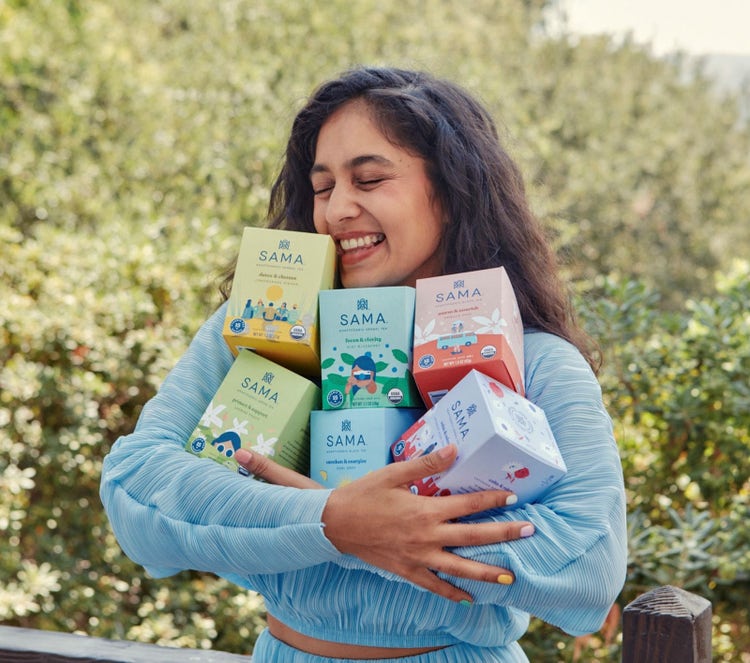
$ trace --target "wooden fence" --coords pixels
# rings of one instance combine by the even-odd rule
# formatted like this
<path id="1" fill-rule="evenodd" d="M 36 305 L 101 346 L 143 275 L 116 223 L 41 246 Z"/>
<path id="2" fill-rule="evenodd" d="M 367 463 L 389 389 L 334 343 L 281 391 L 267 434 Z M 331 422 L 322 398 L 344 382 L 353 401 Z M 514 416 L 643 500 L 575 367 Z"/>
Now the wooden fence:
<path id="1" fill-rule="evenodd" d="M 628 605 L 623 612 L 623 652 L 622 663 L 711 663 L 711 604 L 703 598 L 672 586 L 663 586 L 642 595 Z M 248 656 L 205 650 L 179 649 L 139 643 L 12 627 L 0 627 L 0 662 L 9 663 L 248 663 Z"/>

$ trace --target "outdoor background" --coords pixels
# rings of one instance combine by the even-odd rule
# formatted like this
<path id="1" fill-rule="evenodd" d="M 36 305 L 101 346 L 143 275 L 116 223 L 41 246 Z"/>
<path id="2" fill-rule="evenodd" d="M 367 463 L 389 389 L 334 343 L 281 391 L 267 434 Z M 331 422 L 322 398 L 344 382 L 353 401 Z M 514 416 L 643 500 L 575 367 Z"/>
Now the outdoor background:
<path id="1" fill-rule="evenodd" d="M 750 384 L 750 133 L 748 88 L 719 86 L 701 63 L 680 55 L 660 56 L 634 40 L 572 35 L 550 24 L 544 0 L 329 0 L 319 3 L 275 0 L 0 0 L 0 624 L 173 645 L 248 653 L 264 619 L 262 600 L 208 574 L 187 573 L 155 582 L 123 555 L 112 535 L 97 495 L 102 459 L 119 435 L 126 433 L 205 317 L 218 305 L 217 274 L 235 256 L 242 227 L 261 223 L 292 116 L 315 84 L 358 62 L 423 68 L 457 80 L 482 99 L 496 117 L 510 151 L 523 167 L 534 208 L 549 230 L 571 283 L 582 319 L 604 348 L 606 364 L 600 378 L 622 452 L 629 503 L 630 568 L 620 607 L 648 589 L 672 583 L 713 602 L 713 652 L 716 661 L 750 661 L 747 597 L 750 593 Z M 573 639 L 535 620 L 522 643 L 532 661 L 573 661 Z M 618 661 L 620 644 L 592 637 L 581 661 Z"/>

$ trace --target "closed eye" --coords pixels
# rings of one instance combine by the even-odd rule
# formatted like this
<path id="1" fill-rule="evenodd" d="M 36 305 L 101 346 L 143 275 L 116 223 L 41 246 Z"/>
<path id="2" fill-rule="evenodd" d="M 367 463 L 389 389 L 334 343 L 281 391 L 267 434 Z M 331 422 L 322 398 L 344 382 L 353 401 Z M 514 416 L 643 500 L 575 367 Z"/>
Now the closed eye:
<path id="1" fill-rule="evenodd" d="M 371 179 L 363 180 L 361 179 L 357 181 L 358 186 L 366 189 L 368 188 L 372 188 L 383 182 L 386 178 L 375 178 Z"/>

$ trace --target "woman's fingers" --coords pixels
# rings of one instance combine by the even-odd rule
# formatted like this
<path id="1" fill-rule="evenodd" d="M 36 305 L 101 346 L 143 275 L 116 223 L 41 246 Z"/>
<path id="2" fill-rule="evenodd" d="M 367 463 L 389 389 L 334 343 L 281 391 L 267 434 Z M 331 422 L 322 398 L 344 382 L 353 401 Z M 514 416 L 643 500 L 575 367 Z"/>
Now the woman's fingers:
<path id="1" fill-rule="evenodd" d="M 261 454 L 251 452 L 245 449 L 238 449 L 235 455 L 237 462 L 255 476 L 263 479 L 272 484 L 298 488 L 321 488 L 323 487 L 312 479 L 280 465 Z"/>
<path id="2" fill-rule="evenodd" d="M 453 443 L 431 453 L 404 461 L 392 463 L 374 473 L 387 478 L 387 483 L 394 486 L 407 485 L 418 480 L 447 470 L 455 461 L 457 454 L 457 447 Z"/>
<path id="3" fill-rule="evenodd" d="M 440 527 L 438 535 L 444 547 L 463 547 L 478 546 L 511 541 L 531 536 L 536 532 L 533 524 L 527 521 L 512 521 L 510 522 L 463 523 L 447 523 Z"/>

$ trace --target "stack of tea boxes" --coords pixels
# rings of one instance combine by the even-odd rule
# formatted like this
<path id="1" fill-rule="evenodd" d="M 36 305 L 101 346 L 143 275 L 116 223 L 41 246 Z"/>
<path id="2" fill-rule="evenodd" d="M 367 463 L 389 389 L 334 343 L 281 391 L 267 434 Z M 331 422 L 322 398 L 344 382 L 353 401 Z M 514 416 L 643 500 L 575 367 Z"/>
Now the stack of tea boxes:
<path id="1" fill-rule="evenodd" d="M 223 334 L 236 359 L 185 447 L 195 454 L 210 457 L 244 474 L 233 457 L 240 445 L 307 475 L 326 487 L 338 487 L 390 462 L 407 460 L 451 443 L 458 444 L 458 459 L 449 470 L 411 485 L 413 493 L 440 495 L 494 488 L 515 491 L 521 504 L 535 499 L 567 471 L 543 411 L 524 398 L 523 329 L 513 289 L 503 267 L 418 280 L 415 286 L 335 289 L 335 248 L 329 236 L 249 227 L 244 231 Z"/>

